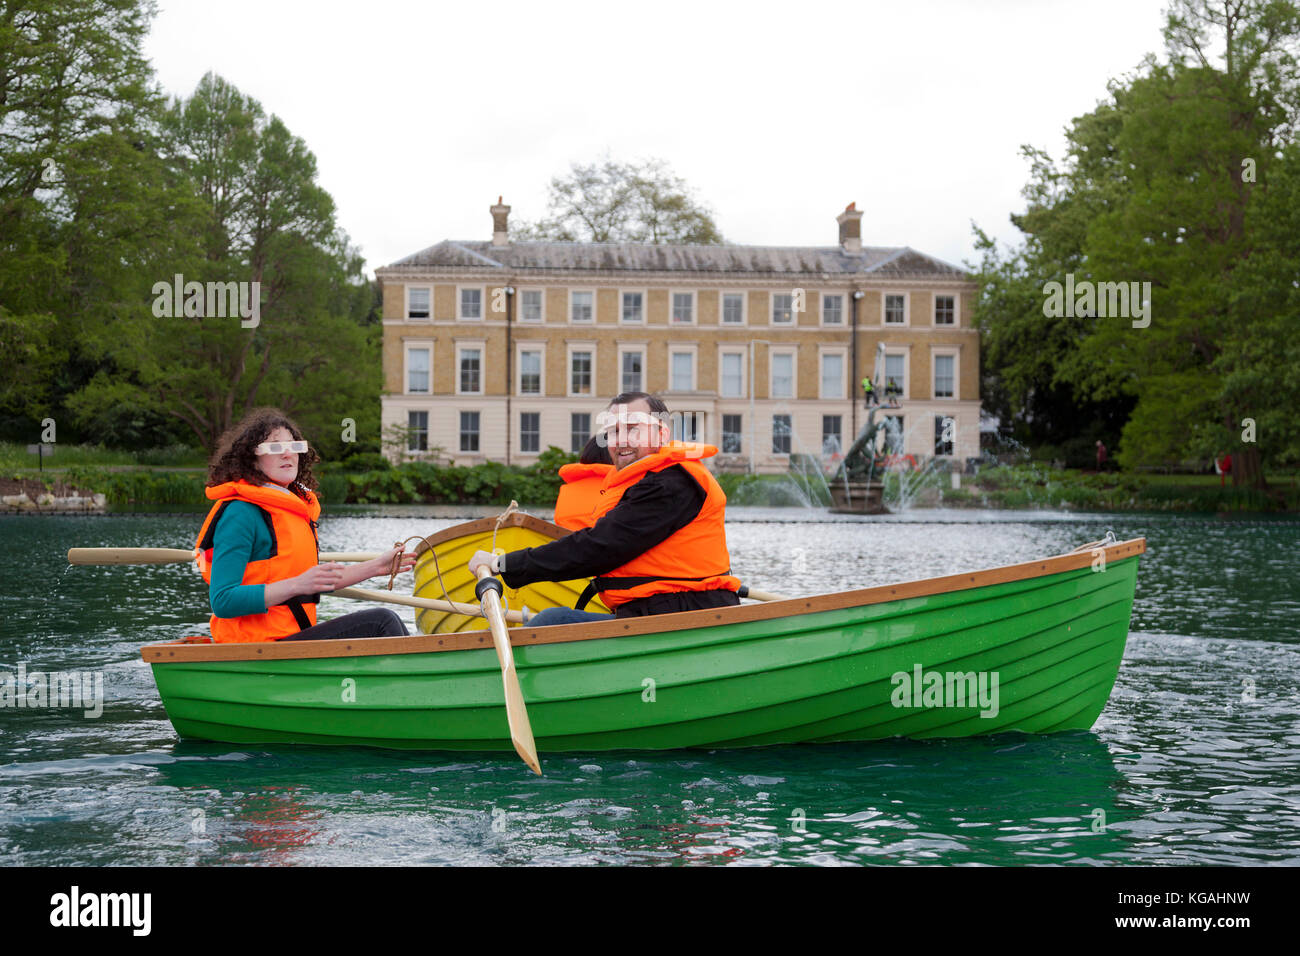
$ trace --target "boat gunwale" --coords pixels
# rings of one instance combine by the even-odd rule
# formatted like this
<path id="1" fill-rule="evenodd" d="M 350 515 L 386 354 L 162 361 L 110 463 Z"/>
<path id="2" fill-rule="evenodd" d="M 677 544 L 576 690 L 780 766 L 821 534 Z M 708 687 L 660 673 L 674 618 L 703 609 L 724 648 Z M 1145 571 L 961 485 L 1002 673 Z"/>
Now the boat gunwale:
<path id="1" fill-rule="evenodd" d="M 512 647 L 569 643 L 763 621 L 930 596 L 1043 577 L 1088 567 L 1095 561 L 1096 548 L 1004 566 L 906 582 L 763 603 L 538 628 L 518 627 L 508 631 Z M 366 657 L 492 648 L 489 634 L 483 630 L 373 638 L 214 644 L 185 641 L 160 642 L 141 646 L 141 657 L 148 664 L 189 663 L 227 661 Z M 1133 558 L 1146 552 L 1145 536 L 1106 546 L 1104 553 L 1106 564 Z M 480 519 L 491 524 L 497 519 Z"/>
<path id="2" fill-rule="evenodd" d="M 556 541 L 572 533 L 567 529 L 524 512 L 514 512 L 501 517 L 487 517 L 453 525 L 426 536 L 416 545 L 413 553 L 420 555 L 438 545 L 463 536 L 490 532 L 499 527 L 519 527 L 538 532 Z"/>

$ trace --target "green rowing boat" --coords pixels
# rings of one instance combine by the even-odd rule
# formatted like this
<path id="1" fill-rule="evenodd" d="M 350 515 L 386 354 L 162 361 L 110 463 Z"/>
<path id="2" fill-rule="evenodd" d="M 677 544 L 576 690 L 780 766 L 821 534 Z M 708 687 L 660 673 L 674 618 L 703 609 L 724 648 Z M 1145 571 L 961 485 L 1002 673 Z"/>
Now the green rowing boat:
<path id="1" fill-rule="evenodd" d="M 904 737 L 958 737 L 1015 731 L 1041 733 L 1091 728 L 1109 698 L 1125 647 L 1143 538 L 1087 545 L 1065 555 L 977 572 L 755 605 L 584 624 L 510 630 L 513 657 L 539 752 L 732 747 Z M 490 635 L 482 630 L 392 638 L 256 644 L 161 643 L 143 646 L 169 717 L 180 737 L 234 743 L 304 743 L 447 751 L 510 751 L 501 673 Z"/>

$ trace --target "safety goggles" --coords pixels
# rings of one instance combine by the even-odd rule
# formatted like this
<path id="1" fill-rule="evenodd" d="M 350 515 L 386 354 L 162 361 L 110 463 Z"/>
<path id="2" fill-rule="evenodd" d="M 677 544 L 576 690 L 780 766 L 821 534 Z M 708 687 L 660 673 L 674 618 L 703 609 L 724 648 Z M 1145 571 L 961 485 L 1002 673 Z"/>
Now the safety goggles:
<path id="1" fill-rule="evenodd" d="M 634 443 L 659 436 L 664 426 L 660 420 L 651 414 L 643 412 L 623 412 L 619 414 L 608 412 L 603 412 L 597 415 L 597 428 L 608 443 L 620 443 L 620 439 L 628 443 Z"/>
<path id="2" fill-rule="evenodd" d="M 254 449 L 256 455 L 278 455 L 286 452 L 295 453 L 306 453 L 309 447 L 308 442 L 301 440 L 286 442 L 263 442 Z"/>

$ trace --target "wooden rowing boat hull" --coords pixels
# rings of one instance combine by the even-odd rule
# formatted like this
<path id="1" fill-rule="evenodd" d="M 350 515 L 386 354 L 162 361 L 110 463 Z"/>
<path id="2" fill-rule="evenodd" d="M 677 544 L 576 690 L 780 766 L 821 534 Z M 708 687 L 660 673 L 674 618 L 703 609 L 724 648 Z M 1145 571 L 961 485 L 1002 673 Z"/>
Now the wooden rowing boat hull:
<path id="1" fill-rule="evenodd" d="M 1042 733 L 1091 728 L 1107 701 L 1124 652 L 1143 538 L 1108 546 L 1102 571 L 1089 551 L 1003 568 L 824 596 L 659 617 L 511 631 L 515 663 L 540 752 L 731 747 L 905 737 L 958 737 L 1015 731 Z M 238 743 L 290 742 L 454 751 L 510 751 L 499 667 L 487 634 L 472 632 L 402 638 L 247 645 L 153 644 L 143 648 L 172 724 L 182 737 Z M 906 705 L 900 704 L 901 675 L 915 675 L 997 674 L 997 708 L 919 696 Z"/>

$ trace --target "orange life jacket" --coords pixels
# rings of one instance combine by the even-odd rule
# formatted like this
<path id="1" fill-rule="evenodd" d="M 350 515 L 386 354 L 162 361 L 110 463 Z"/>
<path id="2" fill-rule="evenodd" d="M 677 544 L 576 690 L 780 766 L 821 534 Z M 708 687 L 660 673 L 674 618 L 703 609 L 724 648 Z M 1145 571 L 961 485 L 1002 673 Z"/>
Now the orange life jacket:
<path id="1" fill-rule="evenodd" d="M 612 464 L 594 464 L 572 463 L 561 467 L 558 473 L 565 483 L 560 489 L 556 501 L 554 523 L 572 531 L 589 528 L 595 523 L 594 509 L 600 497 L 600 491 L 604 478 L 615 469 Z"/>
<path id="2" fill-rule="evenodd" d="M 241 480 L 205 488 L 205 494 L 215 502 L 203 523 L 196 543 L 198 567 L 206 583 L 211 583 L 211 566 L 215 528 L 224 507 L 235 499 L 258 506 L 272 535 L 272 557 L 247 562 L 241 584 L 247 585 L 265 584 L 297 576 L 319 562 L 316 529 L 321 506 L 314 494 L 307 490 L 307 500 L 275 488 L 258 486 Z M 210 626 L 214 643 L 271 641 L 290 636 L 315 624 L 317 595 L 295 597 L 284 604 L 268 608 L 265 613 L 229 618 L 210 617 Z"/>
<path id="3" fill-rule="evenodd" d="M 607 606 L 613 609 L 626 602 L 658 594 L 684 591 L 739 590 L 741 581 L 730 574 L 730 559 L 726 544 L 724 522 L 726 496 L 712 475 L 699 461 L 717 454 L 715 446 L 672 442 L 661 447 L 659 451 L 618 470 L 611 470 L 604 479 L 592 518 L 598 519 L 615 507 L 625 492 L 648 474 L 680 464 L 705 491 L 705 500 L 695 520 L 626 564 L 594 579 L 593 584 Z"/>

